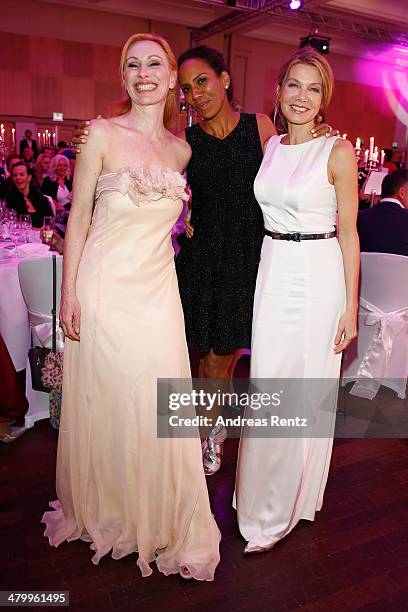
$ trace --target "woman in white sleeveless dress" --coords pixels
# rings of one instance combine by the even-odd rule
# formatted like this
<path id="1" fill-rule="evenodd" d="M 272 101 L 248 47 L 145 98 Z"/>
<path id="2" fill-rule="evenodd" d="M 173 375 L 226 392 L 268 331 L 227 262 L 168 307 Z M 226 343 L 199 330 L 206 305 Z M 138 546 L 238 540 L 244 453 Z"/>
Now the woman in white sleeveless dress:
<path id="1" fill-rule="evenodd" d="M 329 104 L 333 86 L 332 72 L 326 60 L 311 49 L 301 49 L 283 66 L 279 75 L 277 101 L 277 117 L 286 133 L 269 139 L 261 167 L 255 181 L 255 194 L 262 209 L 266 231 L 262 249 L 254 303 L 251 379 L 338 379 L 343 350 L 356 335 L 356 324 L 359 251 L 356 221 L 358 203 L 356 161 L 351 143 L 342 139 L 311 138 L 310 129 Z M 240 531 L 248 543 L 244 552 L 253 553 L 266 551 L 292 530 L 300 519 L 312 520 L 321 507 L 331 456 L 332 436 L 328 430 L 326 437 L 258 438 L 250 435 L 241 439 L 237 471 L 236 504 Z M 316 419 L 329 415 L 329 429 L 333 430 L 337 397 L 337 381 L 334 394 L 323 400 L 326 387 L 316 382 L 313 391 L 316 409 L 312 416 Z M 337 208 L 339 222 L 337 239 L 334 232 Z M 299 411 L 305 398 L 299 397 Z"/>
<path id="2" fill-rule="evenodd" d="M 151 561 L 165 574 L 179 573 L 185 578 L 212 580 L 219 560 L 219 532 L 211 512 L 202 465 L 200 439 L 157 438 L 157 378 L 190 378 L 189 363 L 170 232 L 181 211 L 186 184 L 181 174 L 191 156 L 190 146 L 164 128 L 172 114 L 177 73 L 175 59 L 166 41 L 149 33 L 131 36 L 122 52 L 121 66 L 126 96 L 119 116 L 92 122 L 88 145 L 78 160 L 75 175 L 73 204 L 69 220 L 65 247 L 60 319 L 66 336 L 62 408 L 57 461 L 57 501 L 50 503 L 54 510 L 44 514 L 45 534 L 53 546 L 79 538 L 91 543 L 94 564 L 110 552 L 115 560 L 136 551 L 142 576 L 152 574 Z"/>

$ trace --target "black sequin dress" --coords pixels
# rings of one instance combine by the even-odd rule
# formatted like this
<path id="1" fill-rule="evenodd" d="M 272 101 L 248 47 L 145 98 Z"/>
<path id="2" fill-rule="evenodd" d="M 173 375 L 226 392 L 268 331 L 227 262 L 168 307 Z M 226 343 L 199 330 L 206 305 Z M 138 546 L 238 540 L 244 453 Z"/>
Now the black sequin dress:
<path id="1" fill-rule="evenodd" d="M 192 210 L 191 223 L 194 228 L 193 239 L 186 240 L 176 260 L 176 266 L 185 319 L 187 339 L 199 352 L 206 352 L 212 348 L 216 354 L 230 353 L 237 349 L 250 346 L 253 302 L 257 272 L 263 235 L 263 219 L 261 210 L 254 196 L 253 185 L 262 160 L 262 149 L 255 115 L 241 114 L 238 125 L 223 141 L 206 133 L 198 123 L 186 129 L 186 139 L 191 146 L 193 154 L 187 169 L 187 178 L 192 191 Z"/>

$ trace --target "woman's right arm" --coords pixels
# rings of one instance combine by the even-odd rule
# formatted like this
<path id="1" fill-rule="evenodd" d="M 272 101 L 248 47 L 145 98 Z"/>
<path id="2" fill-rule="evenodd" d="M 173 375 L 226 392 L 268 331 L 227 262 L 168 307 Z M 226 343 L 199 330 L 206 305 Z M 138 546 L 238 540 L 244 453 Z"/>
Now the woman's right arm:
<path id="1" fill-rule="evenodd" d="M 91 220 L 96 183 L 101 173 L 107 138 L 105 120 L 96 120 L 89 129 L 88 142 L 82 153 L 77 159 L 74 177 L 72 204 L 68 220 L 64 248 L 62 288 L 61 298 L 60 319 L 65 335 L 71 339 L 79 341 L 80 337 L 80 305 L 76 295 L 76 281 L 78 269 Z"/>

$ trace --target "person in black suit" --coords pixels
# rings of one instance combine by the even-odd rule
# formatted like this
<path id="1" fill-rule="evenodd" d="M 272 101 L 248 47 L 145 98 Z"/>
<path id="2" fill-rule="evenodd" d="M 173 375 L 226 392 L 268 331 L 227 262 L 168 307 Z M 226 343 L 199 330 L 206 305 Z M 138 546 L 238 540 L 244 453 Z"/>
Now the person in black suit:
<path id="1" fill-rule="evenodd" d="M 400 169 L 385 176 L 382 184 L 381 201 L 369 209 L 358 212 L 357 227 L 360 240 L 360 252 L 371 252 L 388 253 L 408 256 L 408 169 Z"/>
<path id="2" fill-rule="evenodd" d="M 32 139 L 32 134 L 31 130 L 26 130 L 25 133 L 25 138 L 21 140 L 19 145 L 20 149 L 20 156 L 23 157 L 23 155 L 24 149 L 28 148 L 32 149 L 33 153 L 33 158 L 36 159 L 38 154 L 38 149 L 36 140 Z"/>

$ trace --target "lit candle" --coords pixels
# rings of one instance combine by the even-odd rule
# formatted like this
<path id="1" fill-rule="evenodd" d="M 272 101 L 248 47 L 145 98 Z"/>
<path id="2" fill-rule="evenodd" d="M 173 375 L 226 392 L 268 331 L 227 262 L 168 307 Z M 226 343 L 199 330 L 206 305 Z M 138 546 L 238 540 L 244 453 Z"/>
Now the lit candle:
<path id="1" fill-rule="evenodd" d="M 342 136 L 343 139 L 346 139 L 347 137 L 347 133 L 344 133 Z"/>
<path id="2" fill-rule="evenodd" d="M 38 142 L 39 149 L 40 148 L 42 148 L 41 141 L 41 134 L 39 131 L 37 134 Z"/>
<path id="3" fill-rule="evenodd" d="M 381 158 L 380 165 L 383 166 L 384 164 L 385 155 L 385 151 L 383 150 L 381 150 Z"/>
<path id="4" fill-rule="evenodd" d="M 45 141 L 47 146 L 49 146 L 49 136 L 48 129 L 46 129 L 45 132 Z"/>
<path id="5" fill-rule="evenodd" d="M 1 136 L 4 141 L 4 134 L 5 130 L 4 128 L 4 124 L 1 124 L 0 128 L 1 130 Z"/>
<path id="6" fill-rule="evenodd" d="M 361 139 L 358 137 L 357 136 L 355 147 L 358 150 L 360 150 L 361 146 Z"/>
<path id="7" fill-rule="evenodd" d="M 56 132 L 53 132 L 53 145 L 55 149 L 57 143 L 56 142 Z"/>
<path id="8" fill-rule="evenodd" d="M 14 149 L 15 147 L 15 143 L 16 145 L 15 138 L 15 129 L 13 126 L 12 131 L 12 145 Z"/>
<path id="9" fill-rule="evenodd" d="M 369 157 L 370 161 L 373 159 L 374 145 L 374 137 L 370 137 L 369 153 Z"/>
<path id="10" fill-rule="evenodd" d="M 369 154 L 369 149 L 366 149 L 364 155 L 364 160 L 366 164 L 368 162 Z"/>

